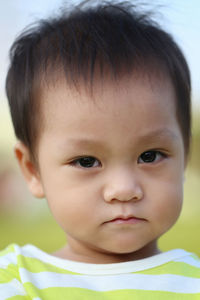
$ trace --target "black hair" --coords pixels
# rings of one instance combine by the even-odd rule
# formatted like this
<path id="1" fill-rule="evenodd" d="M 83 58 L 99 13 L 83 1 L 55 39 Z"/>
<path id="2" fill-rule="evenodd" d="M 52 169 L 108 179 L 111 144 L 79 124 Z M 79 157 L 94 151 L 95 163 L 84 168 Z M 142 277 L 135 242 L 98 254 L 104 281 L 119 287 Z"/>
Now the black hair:
<path id="1" fill-rule="evenodd" d="M 148 12 L 139 12 L 136 6 L 127 1 L 119 3 L 111 2 L 104 2 L 94 5 L 84 5 L 86 1 L 80 5 L 76 6 L 69 10 L 65 10 L 58 16 L 40 21 L 35 25 L 24 31 L 14 42 L 10 51 L 10 65 L 6 82 L 6 90 L 16 136 L 33 152 L 37 138 L 39 128 L 37 120 L 41 114 L 39 110 L 40 104 L 36 99 L 37 87 L 41 85 L 39 81 L 42 77 L 48 76 L 56 70 L 62 69 L 68 83 L 75 84 L 82 79 L 92 83 L 97 66 L 100 67 L 101 74 L 104 75 L 104 69 L 109 70 L 115 77 L 119 77 L 122 72 L 133 72 L 142 69 L 147 70 L 155 65 L 158 70 L 165 72 L 172 82 L 176 95 L 176 102 L 177 118 L 182 132 L 186 155 L 189 151 L 191 131 L 191 109 L 190 98 L 191 88 L 189 68 L 182 52 L 169 33 L 165 31 L 153 20 Z"/>

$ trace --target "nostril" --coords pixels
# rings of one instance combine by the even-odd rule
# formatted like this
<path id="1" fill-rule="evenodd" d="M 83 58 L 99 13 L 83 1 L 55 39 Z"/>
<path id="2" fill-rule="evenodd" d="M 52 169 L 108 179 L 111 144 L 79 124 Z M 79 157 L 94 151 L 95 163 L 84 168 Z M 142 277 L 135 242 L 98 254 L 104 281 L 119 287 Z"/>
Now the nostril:
<path id="1" fill-rule="evenodd" d="M 110 202 L 116 200 L 124 202 L 133 201 L 138 201 L 142 199 L 143 197 L 143 193 L 142 188 L 138 186 L 134 186 L 127 188 L 126 186 L 124 187 L 118 187 L 110 186 L 106 188 L 104 192 L 104 199 L 106 202 Z"/>

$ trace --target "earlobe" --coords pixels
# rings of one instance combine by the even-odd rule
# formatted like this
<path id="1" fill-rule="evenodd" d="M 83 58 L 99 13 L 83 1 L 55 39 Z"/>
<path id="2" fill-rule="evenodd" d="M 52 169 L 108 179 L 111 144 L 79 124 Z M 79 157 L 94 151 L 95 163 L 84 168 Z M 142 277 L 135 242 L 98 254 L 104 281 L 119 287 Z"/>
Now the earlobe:
<path id="1" fill-rule="evenodd" d="M 24 177 L 26 181 L 30 191 L 33 195 L 34 196 L 38 198 L 44 198 L 44 192 L 40 176 L 35 164 L 32 162 L 30 152 L 28 148 L 20 141 L 18 141 L 15 146 L 14 149 L 15 155 L 16 157 Z"/>

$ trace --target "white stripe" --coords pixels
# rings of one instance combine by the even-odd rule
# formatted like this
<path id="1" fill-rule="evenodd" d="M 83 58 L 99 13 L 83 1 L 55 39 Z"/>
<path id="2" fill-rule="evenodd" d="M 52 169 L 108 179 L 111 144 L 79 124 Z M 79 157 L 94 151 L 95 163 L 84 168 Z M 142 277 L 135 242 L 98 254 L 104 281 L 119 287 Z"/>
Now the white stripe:
<path id="1" fill-rule="evenodd" d="M 9 298 L 9 297 L 18 296 L 25 296 L 26 294 L 23 287 L 22 286 L 18 281 L 19 280 L 14 279 L 8 283 L 0 284 L 0 298 L 1 300 L 5 300 Z"/>
<path id="2" fill-rule="evenodd" d="M 3 256 L 0 256 L 0 267 L 3 268 L 8 268 L 6 267 L 10 264 L 15 264 L 16 266 L 17 262 L 16 254 L 13 252 L 9 253 L 8 253 Z"/>
<path id="3" fill-rule="evenodd" d="M 176 260 L 176 262 L 182 262 L 198 268 L 200 268 L 200 261 L 195 259 L 191 256 L 186 256 L 188 257 L 184 257 Z"/>
<path id="4" fill-rule="evenodd" d="M 56 257 L 46 253 L 38 248 L 32 245 L 27 245 L 22 248 L 22 254 L 27 257 L 35 258 L 47 263 L 49 263 L 66 270 L 72 272 L 90 275 L 105 275 L 126 274 L 132 272 L 136 272 L 145 270 L 162 265 L 176 259 L 187 256 L 191 254 L 185 251 L 186 250 L 178 249 L 170 250 L 170 251 L 158 254 L 151 257 L 138 260 L 137 261 L 117 263 L 105 264 L 98 264 L 82 263 L 68 260 Z"/>
<path id="5" fill-rule="evenodd" d="M 29 272 L 25 269 L 20 269 L 20 272 L 23 283 L 28 282 L 32 282 L 37 288 L 42 289 L 50 287 L 68 287 L 83 288 L 96 291 L 105 291 L 118 290 L 129 289 L 159 291 L 163 291 L 181 293 L 200 293 L 200 278 L 193 278 L 175 275 L 164 275 L 166 274 L 158 275 L 128 274 L 101 276 L 76 275 L 62 274 L 50 272 L 46 272 L 34 273 Z"/>

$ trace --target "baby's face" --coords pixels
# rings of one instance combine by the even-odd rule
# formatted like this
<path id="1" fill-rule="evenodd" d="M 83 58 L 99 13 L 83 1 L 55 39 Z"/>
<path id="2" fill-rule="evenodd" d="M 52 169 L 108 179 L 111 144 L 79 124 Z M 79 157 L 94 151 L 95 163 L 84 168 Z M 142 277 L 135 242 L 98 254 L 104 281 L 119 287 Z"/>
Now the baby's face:
<path id="1" fill-rule="evenodd" d="M 174 90 L 167 79 L 154 79 L 150 81 L 146 79 L 131 77 L 122 79 L 117 83 L 110 80 L 95 85 L 92 96 L 80 87 L 80 93 L 67 87 L 63 80 L 45 90 L 41 96 L 44 101 L 43 109 L 44 117 L 44 129 L 39 140 L 38 155 L 41 185 L 53 215 L 67 235 L 68 245 L 65 249 L 64 257 L 70 259 L 100 263 L 122 261 L 150 256 L 158 252 L 157 245 L 157 239 L 175 223 L 181 211 L 183 189 L 184 155 L 183 138 L 176 118 Z"/>

